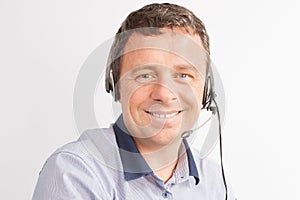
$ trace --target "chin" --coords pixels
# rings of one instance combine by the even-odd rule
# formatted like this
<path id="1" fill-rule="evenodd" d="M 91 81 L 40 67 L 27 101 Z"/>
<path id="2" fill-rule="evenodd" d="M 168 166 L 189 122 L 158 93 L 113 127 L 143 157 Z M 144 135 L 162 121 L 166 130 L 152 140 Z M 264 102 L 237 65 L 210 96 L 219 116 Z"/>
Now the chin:
<path id="1" fill-rule="evenodd" d="M 172 129 L 168 130 L 162 129 L 156 134 L 152 137 L 148 139 L 152 140 L 155 143 L 159 145 L 164 146 L 168 145 L 180 140 L 181 139 L 179 131 L 178 130 L 180 129 Z"/>

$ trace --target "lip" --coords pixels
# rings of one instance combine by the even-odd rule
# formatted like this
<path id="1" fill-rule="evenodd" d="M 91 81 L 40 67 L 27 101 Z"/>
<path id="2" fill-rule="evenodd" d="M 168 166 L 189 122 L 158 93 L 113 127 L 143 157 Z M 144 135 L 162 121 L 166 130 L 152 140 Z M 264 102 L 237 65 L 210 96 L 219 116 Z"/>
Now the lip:
<path id="1" fill-rule="evenodd" d="M 178 115 L 182 112 L 182 110 L 178 110 L 166 111 L 151 111 L 145 110 L 146 113 L 152 117 L 156 119 L 167 120 L 172 118 Z"/>

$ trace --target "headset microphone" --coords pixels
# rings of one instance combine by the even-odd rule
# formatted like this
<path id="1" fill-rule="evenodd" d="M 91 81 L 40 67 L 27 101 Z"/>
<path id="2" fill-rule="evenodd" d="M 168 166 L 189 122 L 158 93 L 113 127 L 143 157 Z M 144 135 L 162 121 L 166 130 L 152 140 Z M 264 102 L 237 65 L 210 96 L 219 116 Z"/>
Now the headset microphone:
<path id="1" fill-rule="evenodd" d="M 186 138 L 187 138 L 193 133 L 201 128 L 210 121 L 213 115 L 211 115 L 204 123 L 194 129 L 186 131 L 185 131 L 181 134 L 181 138 L 185 139 Z M 212 111 L 213 113 L 214 115 L 214 111 Z"/>

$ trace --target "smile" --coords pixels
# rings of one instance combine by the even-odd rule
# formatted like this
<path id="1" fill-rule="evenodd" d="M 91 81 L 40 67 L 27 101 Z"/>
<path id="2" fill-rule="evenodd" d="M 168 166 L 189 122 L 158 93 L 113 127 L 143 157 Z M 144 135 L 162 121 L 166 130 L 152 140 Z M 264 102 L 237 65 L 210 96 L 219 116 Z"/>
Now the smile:
<path id="1" fill-rule="evenodd" d="M 156 118 L 163 119 L 167 119 L 175 116 L 181 112 L 182 111 L 178 111 L 170 113 L 166 114 L 168 113 L 160 113 L 147 111 L 145 112 Z"/>

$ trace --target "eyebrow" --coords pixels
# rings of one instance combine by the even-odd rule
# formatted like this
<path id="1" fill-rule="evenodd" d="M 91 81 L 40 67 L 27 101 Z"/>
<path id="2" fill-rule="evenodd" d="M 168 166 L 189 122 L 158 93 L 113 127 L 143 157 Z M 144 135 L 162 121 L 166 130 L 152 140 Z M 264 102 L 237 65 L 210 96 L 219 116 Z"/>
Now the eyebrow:
<path id="1" fill-rule="evenodd" d="M 145 65 L 140 66 L 133 68 L 135 69 L 132 69 L 131 73 L 134 74 L 141 70 L 150 70 L 155 71 L 159 70 L 161 66 L 162 66 L 164 65 L 151 64 L 147 64 Z M 172 67 L 176 70 L 189 70 L 197 74 L 200 74 L 199 70 L 195 67 L 193 65 L 185 64 L 178 64 L 180 65 L 175 65 Z"/>
<path id="2" fill-rule="evenodd" d="M 152 64 L 154 65 L 149 64 L 147 65 L 138 66 L 132 69 L 131 72 L 132 74 L 136 73 L 141 70 L 151 70 L 156 71 L 157 69 L 157 65 Z"/>
<path id="3" fill-rule="evenodd" d="M 198 69 L 192 65 L 184 64 L 180 65 L 176 65 L 173 67 L 177 70 L 190 70 L 196 73 L 196 74 L 200 74 Z"/>

